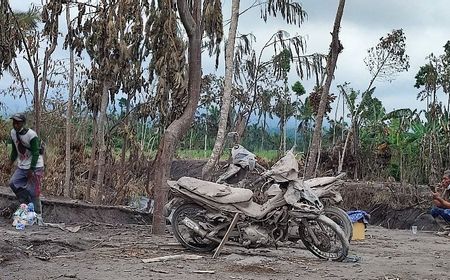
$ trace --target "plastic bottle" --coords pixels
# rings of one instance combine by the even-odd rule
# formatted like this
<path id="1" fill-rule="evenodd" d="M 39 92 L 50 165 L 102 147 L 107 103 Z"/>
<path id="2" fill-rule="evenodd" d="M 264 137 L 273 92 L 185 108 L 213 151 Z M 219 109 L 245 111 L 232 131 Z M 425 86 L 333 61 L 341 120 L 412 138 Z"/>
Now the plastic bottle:
<path id="1" fill-rule="evenodd" d="M 25 225 L 23 223 L 19 222 L 18 222 L 15 227 L 17 230 L 24 230 L 25 229 Z"/>
<path id="2" fill-rule="evenodd" d="M 27 224 L 29 225 L 33 225 L 35 223 L 36 219 L 36 213 L 34 212 L 28 212 L 27 215 Z"/>
<path id="3" fill-rule="evenodd" d="M 34 211 L 34 206 L 33 202 L 30 202 L 27 207 L 28 208 L 28 212 L 34 212 L 35 210 Z"/>

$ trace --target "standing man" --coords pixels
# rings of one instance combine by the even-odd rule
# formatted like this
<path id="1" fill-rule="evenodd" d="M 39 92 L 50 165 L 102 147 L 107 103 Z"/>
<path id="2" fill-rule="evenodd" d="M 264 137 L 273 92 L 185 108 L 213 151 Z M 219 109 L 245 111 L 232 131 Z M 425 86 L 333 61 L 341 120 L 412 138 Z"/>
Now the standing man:
<path id="1" fill-rule="evenodd" d="M 450 201 L 449 197 L 450 193 L 450 170 L 445 170 L 442 181 L 437 190 L 433 194 L 433 202 L 434 206 L 431 211 L 431 215 L 435 218 L 436 221 L 445 231 L 441 233 L 449 234 L 448 229 L 450 229 Z"/>
<path id="2" fill-rule="evenodd" d="M 10 158 L 11 159 L 11 168 L 17 159 L 17 167 L 11 178 L 9 185 L 20 203 L 28 203 L 33 202 L 35 209 L 37 221 L 38 225 L 43 225 L 42 212 L 42 207 L 40 199 L 41 181 L 43 176 L 44 168 L 43 150 L 41 149 L 40 140 L 37 134 L 34 130 L 25 127 L 26 122 L 26 118 L 24 114 L 16 114 L 11 117 L 13 124 L 13 129 L 11 130 L 12 148 Z"/>

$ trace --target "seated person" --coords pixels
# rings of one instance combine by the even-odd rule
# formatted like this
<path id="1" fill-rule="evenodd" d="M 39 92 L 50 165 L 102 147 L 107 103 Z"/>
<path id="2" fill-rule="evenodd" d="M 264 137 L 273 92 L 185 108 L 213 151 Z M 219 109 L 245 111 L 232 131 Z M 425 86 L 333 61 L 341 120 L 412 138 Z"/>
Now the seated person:
<path id="1" fill-rule="evenodd" d="M 450 193 L 450 170 L 446 170 L 444 173 L 442 182 L 440 184 L 436 192 L 433 192 L 433 202 L 434 206 L 431 211 L 431 215 L 435 218 L 436 222 L 445 230 L 450 230 L 450 201 L 449 197 Z"/>

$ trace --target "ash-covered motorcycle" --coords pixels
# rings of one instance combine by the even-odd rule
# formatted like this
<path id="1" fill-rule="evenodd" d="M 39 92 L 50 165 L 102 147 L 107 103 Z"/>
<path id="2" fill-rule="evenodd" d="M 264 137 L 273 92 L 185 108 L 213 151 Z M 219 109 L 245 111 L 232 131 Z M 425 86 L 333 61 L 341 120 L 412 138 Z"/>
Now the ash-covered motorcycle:
<path id="1" fill-rule="evenodd" d="M 353 226 L 349 217 L 345 211 L 337 206 L 342 202 L 342 195 L 335 189 L 344 182 L 340 179 L 345 176 L 345 173 L 342 173 L 337 176 L 320 177 L 304 180 L 303 183 L 312 189 L 312 190 L 324 205 L 324 215 L 330 218 L 342 228 L 350 243 L 353 235 Z M 228 166 L 226 171 L 217 179 L 216 183 L 224 183 L 241 187 L 242 188 L 251 188 L 255 186 L 254 182 L 244 179 L 250 171 L 259 170 L 265 171 L 265 168 L 258 164 L 255 155 L 240 145 L 234 145 L 231 151 L 231 162 Z M 281 191 L 277 184 L 267 186 L 268 181 L 257 192 L 261 198 L 259 201 L 264 202 L 269 198 Z"/>
<path id="2" fill-rule="evenodd" d="M 281 191 L 276 194 L 263 204 L 259 204 L 253 201 L 253 193 L 250 189 L 238 188 L 187 177 L 183 177 L 176 181 L 168 181 L 175 196 L 166 206 L 166 213 L 168 217 L 171 212 L 171 225 L 176 239 L 185 247 L 192 250 L 205 252 L 214 250 L 222 241 L 226 241 L 249 248 L 264 246 L 277 246 L 278 242 L 287 240 L 290 234 L 289 230 L 295 223 L 298 236 L 306 247 L 310 251 L 319 258 L 338 261 L 344 260 L 348 253 L 349 243 L 342 229 L 334 222 L 323 214 L 323 205 L 311 189 L 301 180 L 297 179 L 298 165 L 293 153 L 290 151 L 270 169 L 261 174 L 261 180 L 269 180 L 278 185 Z"/>

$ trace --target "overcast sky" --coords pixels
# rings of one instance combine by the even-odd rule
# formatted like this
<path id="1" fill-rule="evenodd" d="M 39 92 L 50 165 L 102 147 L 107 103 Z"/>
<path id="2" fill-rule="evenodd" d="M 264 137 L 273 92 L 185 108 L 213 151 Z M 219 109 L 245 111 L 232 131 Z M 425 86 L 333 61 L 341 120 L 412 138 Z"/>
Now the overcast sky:
<path id="1" fill-rule="evenodd" d="M 450 1 L 446 0 L 425 1 L 415 0 L 347 0 L 341 24 L 340 40 L 344 47 L 343 51 L 339 56 L 334 80 L 331 87 L 332 91 L 337 92 L 336 86 L 345 82 L 350 82 L 353 88 L 364 91 L 367 87 L 371 77 L 363 61 L 369 48 L 376 45 L 381 37 L 395 29 L 403 28 L 406 37 L 407 53 L 410 57 L 411 66 L 408 72 L 402 73 L 391 83 L 387 82 L 375 82 L 376 90 L 374 95 L 382 101 L 387 111 L 400 108 L 425 108 L 424 104 L 416 100 L 418 89 L 413 88 L 415 81 L 414 77 L 420 67 L 426 63 L 425 57 L 432 53 L 443 54 L 443 46 L 450 38 Z M 264 24 L 260 22 L 258 9 L 243 15 L 240 19 L 238 30 L 242 33 L 254 33 L 260 45 L 264 44 L 268 37 L 279 29 L 284 29 L 292 35 L 300 34 L 307 37 L 308 53 L 328 53 L 334 19 L 339 1 L 325 0 L 304 0 L 300 2 L 308 14 L 308 20 L 300 27 L 283 24 L 282 19 L 273 19 Z M 241 1 L 241 10 L 248 5 L 254 1 Z M 311 91 L 312 83 L 305 81 L 307 91 Z M 290 79 L 296 79 L 293 72 Z"/>
<path id="2" fill-rule="evenodd" d="M 334 80 L 330 90 L 337 93 L 336 86 L 345 82 L 350 82 L 352 87 L 362 91 L 366 89 L 370 80 L 370 75 L 363 61 L 368 49 L 378 43 L 379 38 L 396 29 L 402 28 L 406 36 L 407 53 L 410 57 L 411 66 L 408 72 L 402 73 L 391 83 L 385 82 L 375 82 L 376 90 L 374 95 L 382 101 L 387 111 L 400 108 L 413 108 L 424 109 L 425 105 L 416 100 L 418 90 L 412 86 L 415 82 L 414 77 L 420 67 L 426 63 L 425 57 L 433 52 L 438 55 L 443 54 L 443 46 L 450 38 L 450 1 L 446 0 L 421 1 L 417 0 L 347 0 L 341 25 L 340 39 L 345 48 L 339 57 Z M 270 18 L 266 24 L 260 18 L 260 9 L 256 8 L 242 15 L 239 20 L 238 33 L 253 33 L 257 39 L 256 46 L 262 46 L 273 33 L 281 29 L 288 31 L 293 36 L 298 34 L 307 37 L 308 53 L 328 53 L 329 44 L 331 39 L 331 32 L 339 0 L 304 0 L 300 2 L 308 14 L 308 19 L 301 27 L 284 24 L 280 18 Z M 2 101 L 7 101 L 7 113 L 23 110 L 25 100 L 7 100 L 1 95 Z M 32 1 L 16 0 L 10 0 L 14 9 L 26 10 Z M 206 57 L 203 61 L 204 74 L 213 71 L 214 59 Z M 224 8 L 224 19 L 229 18 L 231 0 L 223 0 Z M 4 89 L 12 81 L 6 77 L 0 79 L 0 89 Z M 254 0 L 241 0 L 241 10 L 252 4 Z M 54 54 L 58 57 L 64 57 L 68 56 L 65 51 L 59 50 Z M 303 81 L 307 91 L 311 90 L 313 82 Z M 293 71 L 289 77 L 292 83 L 299 79 Z M 218 72 L 223 73 L 223 60 Z M 271 49 L 266 54 L 267 58 L 272 55 Z M 228 25 L 223 32 L 228 33 Z"/>

